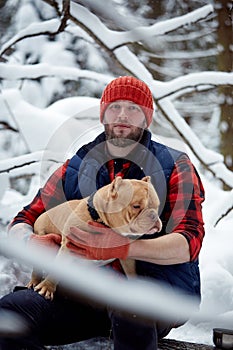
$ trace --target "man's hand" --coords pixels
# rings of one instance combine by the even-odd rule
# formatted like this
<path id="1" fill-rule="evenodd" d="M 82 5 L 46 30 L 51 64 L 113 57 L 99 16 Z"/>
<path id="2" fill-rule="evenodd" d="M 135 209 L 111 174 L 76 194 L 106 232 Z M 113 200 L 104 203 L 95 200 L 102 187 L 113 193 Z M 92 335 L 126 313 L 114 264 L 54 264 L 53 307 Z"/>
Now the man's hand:
<path id="1" fill-rule="evenodd" d="M 32 233 L 29 239 L 28 244 L 30 246 L 40 247 L 51 248 L 56 251 L 58 251 L 60 247 L 62 237 L 59 234 L 51 233 L 44 235 L 40 235 Z"/>
<path id="2" fill-rule="evenodd" d="M 130 240 L 126 237 L 122 236 L 111 229 L 99 223 L 95 222 L 88 222 L 90 228 L 89 232 L 81 230 L 76 227 L 71 227 L 69 232 L 66 236 L 68 239 L 67 247 L 73 252 L 79 255 L 88 259 L 95 260 L 107 260 L 117 258 L 122 259 L 126 259 L 128 255 Z"/>
<path id="3" fill-rule="evenodd" d="M 33 228 L 31 225 L 24 223 L 18 223 L 12 226 L 10 225 L 8 228 L 8 233 L 9 237 L 20 239 L 25 241 L 26 242 L 28 241 L 33 232 Z"/>

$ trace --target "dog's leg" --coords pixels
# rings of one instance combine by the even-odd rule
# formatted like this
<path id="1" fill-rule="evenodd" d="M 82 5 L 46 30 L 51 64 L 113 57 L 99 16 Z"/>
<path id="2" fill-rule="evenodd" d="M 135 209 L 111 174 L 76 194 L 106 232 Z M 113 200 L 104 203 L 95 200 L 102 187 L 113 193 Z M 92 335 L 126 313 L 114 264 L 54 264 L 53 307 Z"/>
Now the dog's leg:
<path id="1" fill-rule="evenodd" d="M 55 291 L 56 291 L 57 285 L 58 283 L 49 275 L 47 275 L 40 283 L 35 286 L 34 290 L 38 292 L 39 294 L 44 296 L 47 299 L 53 300 Z M 62 239 L 61 246 L 56 256 L 56 262 L 62 256 L 67 256 L 68 252 L 68 250 L 66 246 L 66 240 L 67 240 L 63 235 Z"/>
<path id="2" fill-rule="evenodd" d="M 126 275 L 127 276 L 131 277 L 135 277 L 136 275 L 136 273 L 135 260 L 131 259 L 128 259 L 124 260 L 120 260 L 121 264 L 122 267 Z"/>
<path id="3" fill-rule="evenodd" d="M 55 291 L 56 291 L 57 283 L 49 276 L 46 277 L 46 278 L 42 280 L 39 284 L 35 286 L 34 290 L 38 292 L 39 294 L 44 296 L 47 299 L 53 300 Z"/>
<path id="4" fill-rule="evenodd" d="M 33 288 L 40 283 L 42 279 L 42 275 L 38 272 L 33 269 L 31 276 L 31 278 L 27 285 L 25 286 L 30 289 L 31 288 Z"/>

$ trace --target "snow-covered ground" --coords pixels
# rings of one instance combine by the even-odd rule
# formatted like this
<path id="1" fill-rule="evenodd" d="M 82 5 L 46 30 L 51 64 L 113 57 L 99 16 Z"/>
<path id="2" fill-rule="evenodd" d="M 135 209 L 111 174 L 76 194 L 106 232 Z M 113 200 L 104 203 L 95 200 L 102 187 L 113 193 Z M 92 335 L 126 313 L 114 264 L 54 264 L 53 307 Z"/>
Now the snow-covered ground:
<path id="1" fill-rule="evenodd" d="M 65 37 L 61 36 L 58 42 L 47 41 L 46 36 L 39 36 L 20 42 L 16 56 L 8 56 L 9 61 L 0 64 L 0 73 L 3 84 L 0 96 L 1 118 L 16 126 L 20 133 L 21 139 L 9 152 L 0 152 L 0 218 L 1 238 L 6 235 L 5 230 L 7 222 L 25 205 L 32 199 L 38 188 L 45 180 L 52 168 L 48 169 L 51 164 L 57 167 L 58 163 L 53 161 L 62 162 L 74 152 L 77 147 L 93 138 L 101 129 L 98 120 L 98 100 L 87 98 L 71 98 L 59 101 L 48 108 L 42 109 L 35 106 L 45 106 L 58 91 L 61 97 L 65 79 L 77 80 L 81 78 L 90 79 L 90 84 L 104 85 L 111 80 L 111 76 L 93 71 L 79 69 L 75 64 L 76 56 L 69 50 L 64 50 Z M 154 81 L 151 74 L 125 44 L 132 41 L 141 41 L 145 38 L 153 42 L 158 34 L 163 35 L 170 30 L 196 22 L 206 17 L 214 11 L 210 4 L 183 16 L 166 20 L 136 31 L 132 30 L 121 32 L 110 30 L 96 17 L 81 5 L 73 2 L 71 7 L 72 15 L 82 22 L 82 15 L 88 28 L 100 36 L 107 48 L 118 47 L 113 51 L 119 61 L 135 75 L 149 84 L 156 99 L 160 98 L 161 106 L 179 132 L 185 136 L 196 153 L 212 171 L 232 187 L 233 179 L 232 174 L 224 167 L 221 155 L 203 147 L 201 139 L 186 124 L 173 105 L 177 89 L 181 95 L 187 88 L 207 85 L 232 84 L 232 73 L 218 72 L 201 72 L 190 74 L 165 82 Z M 232 236 L 233 218 L 232 211 L 216 225 L 217 220 L 233 205 L 233 191 L 222 191 L 220 182 L 206 174 L 193 154 L 187 150 L 200 173 L 206 190 L 206 200 L 204 204 L 204 217 L 206 225 L 206 234 L 200 256 L 200 263 L 202 287 L 202 295 L 201 312 L 215 311 L 217 315 L 207 322 L 191 320 L 181 327 L 171 332 L 169 337 L 188 341 L 212 344 L 212 328 L 221 326 L 232 328 L 233 290 Z M 60 25 L 60 20 L 52 19 L 40 23 L 28 1 L 22 2 L 23 6 L 16 19 L 17 27 L 15 36 L 1 47 L 2 52 L 23 36 L 43 31 L 54 32 Z M 0 296 L 10 292 L 16 284 L 26 285 L 31 269 L 15 260 L 2 255 L 0 259 Z M 27 176 L 35 173 L 26 196 L 11 188 L 11 180 L 17 177 Z M 88 59 L 94 62 L 93 67 L 98 66 L 100 72 L 106 72 L 106 66 L 92 46 Z M 186 148 L 179 140 L 166 139 L 159 135 L 153 135 L 157 140 L 167 143 L 173 147 Z M 102 343 L 88 341 L 79 345 L 78 350 L 104 348 Z M 78 27 L 69 24 L 69 31 L 74 32 L 92 42 L 91 37 Z M 32 50 L 32 57 L 41 57 L 39 63 L 25 64 L 24 56 Z M 9 142 L 1 132 L 0 147 L 4 150 L 4 142 Z M 47 76 L 39 84 L 34 79 Z M 213 132 L 207 131 L 211 135 L 215 135 L 215 126 L 210 126 Z M 24 83 L 18 85 L 18 79 L 23 79 Z M 26 155 L 20 156 L 23 147 Z M 105 6 L 102 10 L 112 12 Z M 106 340 L 105 345 L 107 350 L 109 344 Z M 171 100 L 165 98 L 171 94 Z M 75 114 L 77 118 L 69 118 Z M 78 347 L 68 346 L 73 349 Z M 41 169 L 41 159 L 43 164 Z"/>
<path id="2" fill-rule="evenodd" d="M 232 233 L 233 221 L 233 212 L 224 218 L 215 226 L 216 221 L 232 202 L 233 191 L 227 192 L 222 190 L 218 182 L 201 174 L 206 192 L 206 200 L 203 207 L 206 231 L 203 247 L 200 256 L 200 263 L 202 287 L 202 296 L 201 311 L 206 312 L 210 310 L 216 312 L 216 317 L 207 322 L 197 322 L 191 320 L 181 327 L 171 332 L 168 337 L 193 342 L 212 344 L 212 328 L 222 326 L 230 328 L 233 311 L 233 257 L 232 253 L 233 239 Z M 48 131 L 38 138 L 28 126 L 27 118 L 32 110 L 27 111 L 24 115 L 19 126 L 30 144 L 32 153 L 29 157 L 35 156 L 37 150 L 45 147 L 51 151 L 55 151 L 55 145 L 59 146 L 60 162 L 72 153 L 76 147 L 93 138 L 100 130 L 99 124 L 93 113 L 94 109 L 88 111 L 88 120 L 84 122 L 85 116 L 82 108 L 87 102 L 85 98 L 78 101 L 80 109 L 76 119 L 71 120 L 66 116 L 72 113 L 60 102 L 49 108 L 49 118 L 44 118 L 43 128 Z M 44 179 L 45 175 L 39 173 L 32 183 L 29 193 L 25 196 L 9 188 L 9 179 L 7 175 L 2 176 L 1 187 L 1 217 L 8 221 L 24 205 L 28 203 L 35 193 L 37 188 Z M 29 277 L 31 269 L 7 257 L 0 256 L 0 292 L 1 296 L 12 290 L 16 284 L 25 284 Z M 182 142 L 173 139 L 169 140 L 157 135 L 153 135 L 158 141 L 165 142 L 174 147 L 185 148 Z M 35 120 L 35 124 L 40 128 L 41 121 L 48 111 L 37 109 Z M 58 109 L 62 117 L 57 119 L 56 128 L 52 116 L 58 114 Z M 187 150 L 198 169 L 199 165 L 194 156 Z M 15 165 L 20 164 L 23 156 L 15 159 Z M 87 342 L 85 347 L 90 350 L 92 343 Z M 18 115 L 21 111 L 15 98 Z M 92 99 L 93 105 L 97 104 L 98 100 Z M 3 222 L 2 229 L 2 237 L 5 229 Z M 221 321 L 217 320 L 217 316 L 221 316 Z M 51 129 L 51 124 L 54 131 L 52 136 Z M 25 106 L 22 106 L 22 111 L 25 111 Z M 42 153 L 42 159 L 46 156 Z M 49 126 L 47 130 L 45 123 Z"/>

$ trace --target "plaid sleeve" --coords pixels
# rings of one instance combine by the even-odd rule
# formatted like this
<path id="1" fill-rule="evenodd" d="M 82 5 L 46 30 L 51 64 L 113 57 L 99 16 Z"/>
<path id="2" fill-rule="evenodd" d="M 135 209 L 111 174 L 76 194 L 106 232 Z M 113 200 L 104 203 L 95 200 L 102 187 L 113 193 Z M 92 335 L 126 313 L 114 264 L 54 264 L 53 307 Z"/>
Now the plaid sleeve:
<path id="1" fill-rule="evenodd" d="M 166 232 L 178 232 L 186 238 L 189 244 L 190 250 L 190 256 L 192 261 L 197 258 L 201 248 L 204 235 L 204 224 L 202 214 L 202 203 L 204 200 L 204 189 L 200 178 L 196 170 L 191 162 L 188 158 L 183 156 L 176 163 L 169 182 L 168 189 L 166 208 L 165 212 Z"/>
<path id="2" fill-rule="evenodd" d="M 10 224 L 10 227 L 18 223 L 26 223 L 33 226 L 38 216 L 46 210 L 59 204 L 66 200 L 65 195 L 63 189 L 63 184 L 67 167 L 69 160 L 68 160 L 53 173 L 47 181 L 43 188 L 40 189 L 34 198 L 31 203 L 24 207 L 15 217 Z"/>

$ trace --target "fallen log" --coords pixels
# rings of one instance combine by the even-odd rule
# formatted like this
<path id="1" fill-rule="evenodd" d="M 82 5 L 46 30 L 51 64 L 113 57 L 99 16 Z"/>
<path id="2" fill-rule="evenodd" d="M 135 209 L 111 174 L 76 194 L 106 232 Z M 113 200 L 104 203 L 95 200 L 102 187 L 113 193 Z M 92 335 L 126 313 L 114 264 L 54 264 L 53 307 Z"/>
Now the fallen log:
<path id="1" fill-rule="evenodd" d="M 96 339 L 92 339 L 73 344 L 61 346 L 57 346 L 47 347 L 48 350 L 92 350 L 96 349 L 107 350 L 113 350 L 113 345 L 112 340 L 111 340 L 104 338 L 94 338 Z M 214 346 L 196 343 L 194 343 L 182 341 L 170 339 L 163 339 L 159 341 L 159 350 L 211 350 L 216 349 Z"/>
<path id="2" fill-rule="evenodd" d="M 181 341 L 170 339 L 162 339 L 159 343 L 159 350 L 209 350 L 216 349 L 214 346 L 196 343 Z"/>

